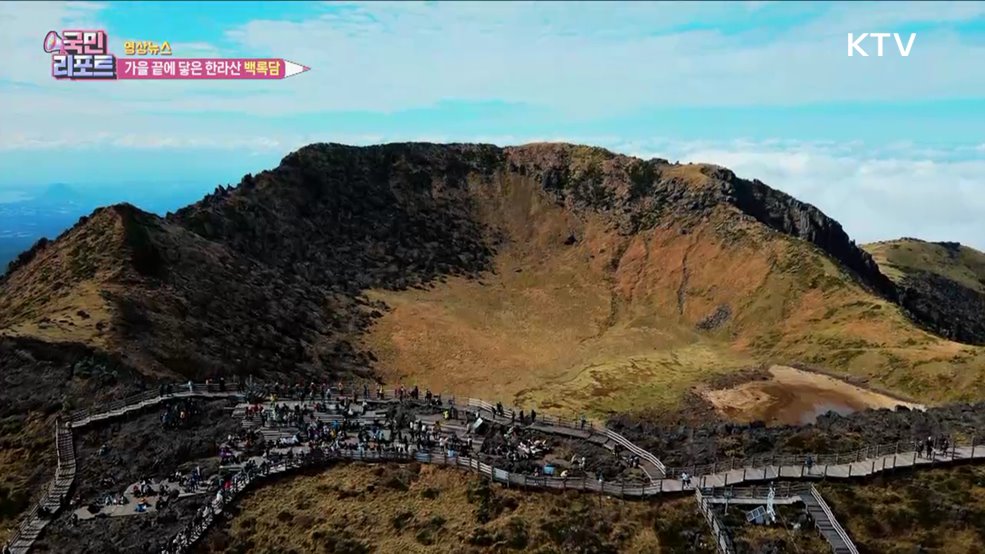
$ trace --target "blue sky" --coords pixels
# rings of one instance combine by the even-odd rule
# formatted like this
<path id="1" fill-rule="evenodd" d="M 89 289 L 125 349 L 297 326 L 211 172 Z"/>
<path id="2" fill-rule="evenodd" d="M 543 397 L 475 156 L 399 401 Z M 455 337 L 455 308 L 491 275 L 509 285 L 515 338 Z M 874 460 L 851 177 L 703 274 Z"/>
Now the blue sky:
<path id="1" fill-rule="evenodd" d="M 515 143 L 554 140 L 596 144 L 627 154 L 719 163 L 818 205 L 861 241 L 912 235 L 933 240 L 958 240 L 985 249 L 985 71 L 985 3 L 825 3 L 821 2 L 549 3 L 153 2 L 80 3 L 11 2 L 0 4 L 0 44 L 11 60 L 0 68 L 0 191 L 26 193 L 52 181 L 94 186 L 171 187 L 204 191 L 275 164 L 288 152 L 309 142 L 330 141 L 358 144 L 411 140 Z M 277 56 L 310 65 L 312 72 L 273 82 L 155 82 L 71 83 L 53 81 L 41 42 L 46 30 L 90 26 L 106 29 L 118 55 L 124 40 L 170 40 L 176 56 Z M 910 56 L 900 58 L 891 39 L 885 57 L 846 57 L 848 32 L 918 33 Z"/>

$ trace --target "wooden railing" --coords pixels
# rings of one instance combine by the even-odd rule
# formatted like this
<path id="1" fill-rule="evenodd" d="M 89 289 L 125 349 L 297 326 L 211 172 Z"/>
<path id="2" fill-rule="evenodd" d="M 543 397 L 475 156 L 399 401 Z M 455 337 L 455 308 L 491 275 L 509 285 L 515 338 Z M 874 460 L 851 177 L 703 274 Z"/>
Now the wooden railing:
<path id="1" fill-rule="evenodd" d="M 811 484 L 810 489 L 810 494 L 817 502 L 827 518 L 829 523 L 838 535 L 844 544 L 848 549 L 850 554 L 859 554 L 859 551 L 847 533 L 835 517 L 829 506 L 815 487 Z"/>
<path id="2" fill-rule="evenodd" d="M 649 462 L 659 470 L 663 477 L 667 475 L 665 466 L 658 458 L 620 434 L 606 427 L 600 428 L 590 421 L 581 419 L 568 419 L 546 414 L 538 414 L 534 423 L 538 423 L 548 426 L 582 430 L 603 435 L 625 448 L 633 454 Z M 496 405 L 480 399 L 467 398 L 467 406 L 490 412 L 495 416 L 499 415 L 496 409 Z M 513 418 L 518 412 L 516 408 L 508 408 L 503 406 L 503 417 Z M 525 415 L 529 417 L 529 412 Z"/>
<path id="3" fill-rule="evenodd" d="M 705 499 L 700 488 L 695 489 L 695 498 L 701 511 L 708 523 L 718 549 L 723 554 L 733 554 L 735 551 L 733 542 L 725 527 L 714 512 L 712 507 Z"/>
<path id="4" fill-rule="evenodd" d="M 57 458 L 54 477 L 45 485 L 43 494 L 27 515 L 22 518 L 17 528 L 8 539 L 6 548 L 15 554 L 28 551 L 39 533 L 60 508 L 65 498 L 69 494 L 74 481 L 76 466 L 72 428 L 81 428 L 93 422 L 125 413 L 129 410 L 159 402 L 177 398 L 216 395 L 234 395 L 236 384 L 221 387 L 217 384 L 194 384 L 190 387 L 186 384 L 173 386 L 173 394 L 160 395 L 160 390 L 150 390 L 101 404 L 97 407 L 72 412 L 65 421 L 57 419 L 54 425 L 56 454 Z M 49 514 L 42 516 L 42 508 L 48 510 Z M 67 481 L 67 485 L 60 485 L 60 481 Z M 60 487 L 64 492 L 57 491 Z"/>
<path id="5" fill-rule="evenodd" d="M 578 429 L 605 436 L 656 467 L 667 477 L 687 470 L 701 487 L 708 476 L 736 469 L 743 469 L 742 481 L 747 480 L 746 472 L 763 470 L 763 478 L 768 478 L 766 468 L 794 469 L 803 466 L 799 477 L 824 477 L 828 467 L 849 463 L 848 477 L 852 477 L 852 468 L 863 462 L 871 463 L 871 472 L 887 469 L 885 456 L 892 456 L 894 463 L 899 456 L 912 456 L 915 462 L 918 454 L 898 443 L 869 447 L 846 453 L 811 455 L 812 465 L 826 468 L 823 475 L 806 469 L 807 454 L 753 457 L 721 463 L 687 467 L 667 468 L 651 453 L 639 447 L 615 431 L 597 426 L 590 422 L 538 414 L 537 423 L 560 428 Z M 549 476 L 528 476 L 497 469 L 470 458 L 429 453 L 411 455 L 392 453 L 350 453 L 342 452 L 329 459 L 365 461 L 419 461 L 467 468 L 507 485 L 562 490 L 578 490 L 624 497 L 642 497 L 668 492 L 682 492 L 680 487 L 666 486 L 674 479 L 654 479 L 650 485 L 623 482 L 611 483 L 586 478 L 561 478 Z M 176 398 L 199 396 L 231 396 L 239 394 L 238 384 L 197 384 L 171 385 L 172 392 L 161 396 L 159 390 L 150 390 L 126 398 L 105 403 L 98 408 L 77 411 L 70 414 L 67 425 L 78 428 L 93 422 L 114 417 L 160 402 Z M 41 500 L 21 523 L 9 542 L 12 546 L 32 530 L 32 522 L 38 522 L 40 506 L 55 505 L 55 485 L 70 457 L 74 465 L 74 447 L 70 453 L 60 448 L 56 477 L 46 488 Z M 495 405 L 481 400 L 468 398 L 467 405 L 495 414 Z M 934 454 L 933 460 L 960 460 L 952 446 L 949 453 Z M 975 452 L 982 447 L 972 439 L 967 457 L 974 458 L 983 452 Z M 511 416 L 515 409 L 503 407 L 503 415 Z M 798 478 L 797 475 L 776 475 L 783 478 Z M 56 446 L 58 446 L 58 430 L 56 426 Z M 749 480 L 760 479 L 754 474 Z M 876 461 L 881 459 L 881 469 Z"/>
<path id="6" fill-rule="evenodd" d="M 869 461 L 873 464 L 870 474 L 880 467 L 875 464 L 875 460 L 896 454 L 920 458 L 908 443 L 895 442 L 832 454 L 818 454 L 810 453 L 777 455 L 773 454 L 736 458 L 710 464 L 697 464 L 689 466 L 667 466 L 665 475 L 674 476 L 686 472 L 693 476 L 710 475 L 737 469 L 758 470 L 766 468 L 804 466 L 804 477 L 821 477 L 825 476 L 807 469 L 807 465 L 810 458 L 812 467 L 822 468 L 826 466 L 832 466 Z M 964 444 L 952 443 L 946 453 L 935 451 L 932 459 L 936 461 L 948 461 L 962 458 L 955 453 L 955 447 L 971 447 L 970 459 L 985 452 L 983 445 L 977 443 L 977 438 L 973 437 L 970 442 Z"/>

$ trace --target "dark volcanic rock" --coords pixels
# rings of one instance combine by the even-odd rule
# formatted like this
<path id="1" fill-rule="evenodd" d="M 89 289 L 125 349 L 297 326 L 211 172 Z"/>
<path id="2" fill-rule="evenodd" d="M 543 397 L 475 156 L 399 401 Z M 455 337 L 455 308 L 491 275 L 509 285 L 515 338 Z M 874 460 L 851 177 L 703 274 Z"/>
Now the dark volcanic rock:
<path id="1" fill-rule="evenodd" d="M 956 341 L 974 344 L 985 344 L 985 295 L 938 274 L 925 271 L 911 272 L 904 277 L 900 286 L 900 303 L 929 328 L 940 335 Z"/>
<path id="2" fill-rule="evenodd" d="M 721 421 L 697 426 L 689 424 L 673 425 L 668 422 L 653 423 L 633 416 L 618 416 L 609 423 L 614 429 L 652 452 L 669 466 L 684 466 L 723 463 L 734 457 L 737 467 L 742 458 L 783 454 L 820 453 L 828 454 L 854 451 L 871 446 L 899 443 L 901 451 L 914 450 L 918 442 L 930 436 L 975 437 L 985 429 L 985 403 L 973 404 L 957 404 L 920 411 L 904 409 L 892 410 L 867 410 L 843 416 L 832 412 L 819 417 L 816 423 L 809 425 L 768 427 L 761 423 L 739 424 Z"/>
<path id="3" fill-rule="evenodd" d="M 193 415 L 194 421 L 184 427 L 167 429 L 162 426 L 159 419 L 163 406 L 85 430 L 76 434 L 77 468 L 75 493 L 78 497 L 80 506 L 96 501 L 108 494 L 120 492 L 133 483 L 145 478 L 159 478 L 171 475 L 177 469 L 187 470 L 197 464 L 207 476 L 215 474 L 218 464 L 215 455 L 221 442 L 241 428 L 239 422 L 229 416 L 227 400 L 205 401 L 182 401 Z M 187 523 L 207 496 L 198 496 L 180 500 L 162 512 L 114 518 L 97 518 L 72 525 L 71 510 L 64 510 L 48 527 L 35 549 L 40 552 L 125 552 L 129 550 L 160 551 L 164 544 Z M 98 452 L 103 444 L 108 448 L 104 455 Z"/>

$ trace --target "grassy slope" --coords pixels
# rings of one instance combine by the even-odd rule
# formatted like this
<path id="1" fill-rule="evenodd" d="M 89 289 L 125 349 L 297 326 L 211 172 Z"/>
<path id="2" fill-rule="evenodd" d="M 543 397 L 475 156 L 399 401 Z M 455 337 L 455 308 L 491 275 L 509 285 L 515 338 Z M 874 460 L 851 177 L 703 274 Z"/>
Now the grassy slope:
<path id="1" fill-rule="evenodd" d="M 17 271 L 8 276 L 0 289 L 0 332 L 9 336 L 27 336 L 53 342 L 77 341 L 100 347 L 105 346 L 113 310 L 101 292 L 113 287 L 108 283 L 121 273 L 126 255 L 122 246 L 123 223 L 113 210 L 107 209 L 96 213 L 88 223 L 72 229 L 52 245 L 38 253 L 33 265 L 43 268 L 39 272 Z"/>
<path id="2" fill-rule="evenodd" d="M 345 465 L 313 475 L 288 478 L 274 486 L 260 488 L 242 500 L 239 513 L 226 528 L 211 533 L 202 548 L 209 552 L 283 552 L 395 552 L 416 553 L 525 551 L 546 553 L 575 552 L 714 552 L 714 548 L 694 549 L 681 535 L 682 530 L 695 530 L 699 541 L 709 542 L 707 526 L 690 497 L 656 502 L 634 502 L 576 494 L 531 493 L 492 485 L 462 471 L 431 466 L 379 467 Z"/>
<path id="3" fill-rule="evenodd" d="M 379 355 L 384 375 L 389 382 L 417 383 L 457 394 L 509 399 L 566 412 L 587 411 L 594 414 L 674 405 L 686 390 L 716 375 L 763 362 L 808 364 L 859 377 L 874 385 L 931 402 L 982 397 L 985 387 L 980 378 L 985 364 L 985 350 L 936 338 L 914 327 L 896 306 L 864 290 L 829 259 L 808 244 L 771 231 L 722 207 L 685 231 L 677 225 L 658 227 L 633 237 L 620 236 L 591 215 L 575 216 L 542 197 L 536 184 L 510 177 L 488 192 L 484 202 L 485 219 L 508 237 L 496 259 L 496 272 L 474 282 L 454 278 L 427 291 L 375 292 L 393 308 L 371 331 L 366 343 Z M 695 326 L 725 305 L 733 315 L 723 326 L 705 331 Z M 578 242 L 564 244 L 572 233 Z"/>
<path id="4" fill-rule="evenodd" d="M 681 535 L 692 529 L 701 533 L 700 540 L 708 541 L 707 528 L 690 497 L 646 502 L 633 502 L 575 494 L 566 495 L 513 490 L 496 485 L 485 487 L 475 477 L 459 471 L 428 466 L 405 468 L 346 465 L 313 475 L 293 477 L 247 494 L 229 525 L 212 532 L 203 543 L 203 552 L 304 552 L 572 552 L 577 545 L 587 552 L 695 552 Z M 985 531 L 980 525 L 985 515 L 985 469 L 974 467 L 959 467 L 881 478 L 863 484 L 821 483 L 820 490 L 862 553 L 890 554 L 916 552 L 919 544 L 933 552 L 980 554 Z M 797 531 L 743 525 L 734 528 L 736 540 L 747 545 L 784 545 L 792 551 L 824 552 L 830 549 L 813 528 Z M 784 519 L 791 523 L 798 513 L 797 508 L 783 508 Z"/>
<path id="5" fill-rule="evenodd" d="M 820 489 L 839 519 L 863 553 L 900 554 L 921 551 L 971 554 L 984 552 L 982 546 L 985 537 L 985 471 L 981 467 L 966 467 L 926 471 L 907 476 L 882 478 L 865 485 L 825 484 Z"/>
<path id="6" fill-rule="evenodd" d="M 880 266 L 881 270 L 893 280 L 899 281 L 908 273 L 914 271 L 927 271 L 936 273 L 978 292 L 985 294 L 985 254 L 967 246 L 950 247 L 937 243 L 927 242 L 915 239 L 905 238 L 897 240 L 878 242 L 864 245 L 864 249 L 870 253 Z"/>

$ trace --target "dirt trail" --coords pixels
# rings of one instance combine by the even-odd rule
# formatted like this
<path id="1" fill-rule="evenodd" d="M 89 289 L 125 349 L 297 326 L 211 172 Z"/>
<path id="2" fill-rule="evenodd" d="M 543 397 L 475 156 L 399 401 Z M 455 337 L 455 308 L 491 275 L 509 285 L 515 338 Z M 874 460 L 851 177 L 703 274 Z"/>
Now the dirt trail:
<path id="1" fill-rule="evenodd" d="M 843 415 L 870 408 L 894 408 L 898 405 L 924 410 L 924 406 L 904 401 L 824 375 L 785 366 L 772 366 L 769 371 L 772 377 L 767 380 L 747 382 L 732 388 L 705 392 L 704 396 L 724 417 L 739 422 L 762 421 L 772 425 L 813 423 L 820 415 L 832 411 Z"/>

